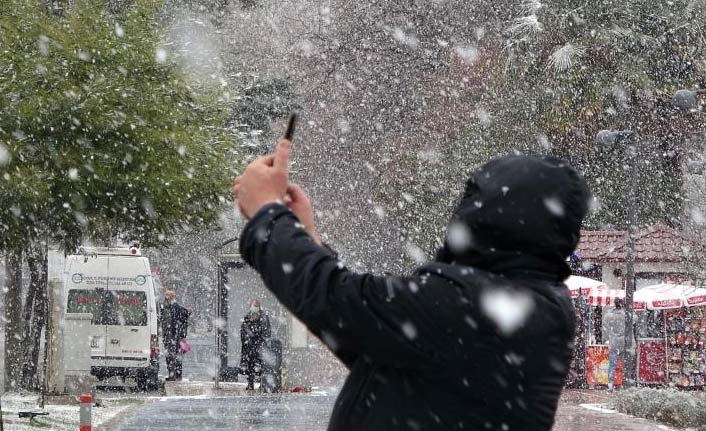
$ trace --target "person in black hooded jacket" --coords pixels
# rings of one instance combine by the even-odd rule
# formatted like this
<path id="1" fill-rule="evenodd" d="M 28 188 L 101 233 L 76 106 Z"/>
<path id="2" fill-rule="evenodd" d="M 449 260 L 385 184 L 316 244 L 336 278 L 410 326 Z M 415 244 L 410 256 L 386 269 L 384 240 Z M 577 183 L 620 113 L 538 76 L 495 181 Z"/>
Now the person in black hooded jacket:
<path id="1" fill-rule="evenodd" d="M 255 160 L 235 181 L 234 190 L 240 210 L 249 220 L 240 237 L 240 253 L 261 275 L 266 287 L 338 356 L 351 371 L 337 399 L 329 424 L 329 430 L 550 430 L 570 361 L 575 328 L 574 311 L 564 280 L 569 274 L 566 258 L 578 244 L 580 226 L 587 211 L 590 194 L 582 177 L 563 161 L 550 157 L 510 156 L 491 161 L 470 176 L 463 197 L 451 217 L 445 242 L 433 260 L 406 276 L 379 276 L 347 270 L 330 249 L 322 245 L 315 228 L 310 201 L 300 187 L 288 182 L 289 141 L 282 140 L 274 155 Z"/>

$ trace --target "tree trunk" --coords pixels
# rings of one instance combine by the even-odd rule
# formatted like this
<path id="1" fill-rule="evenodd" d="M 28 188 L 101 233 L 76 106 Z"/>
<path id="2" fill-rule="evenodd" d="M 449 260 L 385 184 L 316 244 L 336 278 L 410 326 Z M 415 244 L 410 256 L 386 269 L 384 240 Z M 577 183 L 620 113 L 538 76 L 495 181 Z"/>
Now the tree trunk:
<path id="1" fill-rule="evenodd" d="M 27 262 L 30 273 L 30 284 L 25 304 L 24 321 L 26 325 L 24 333 L 25 338 L 24 347 L 23 379 L 22 383 L 23 389 L 39 389 L 40 380 L 38 373 L 39 356 L 41 344 L 41 336 L 46 320 L 47 283 L 46 270 L 46 258 L 43 244 L 32 247 L 27 256 Z"/>
<path id="2" fill-rule="evenodd" d="M 39 286 L 37 282 L 36 269 L 36 256 L 33 255 L 33 251 L 31 248 L 26 255 L 26 261 L 30 274 L 30 282 L 24 302 L 24 309 L 22 315 L 22 372 L 22 378 L 20 386 L 23 389 L 31 389 L 31 372 L 32 365 L 29 357 L 31 354 L 31 346 L 30 346 L 32 323 L 32 313 Z"/>
<path id="3" fill-rule="evenodd" d="M 42 331 L 46 329 L 46 324 L 48 320 L 48 259 L 46 246 L 41 245 L 41 258 L 38 263 L 40 288 L 39 293 L 35 299 L 35 304 L 33 313 L 34 319 L 32 327 L 36 330 L 32 333 L 31 343 L 33 350 L 31 356 L 31 360 L 34 365 L 34 387 L 40 390 L 42 381 L 38 373 L 40 357 L 40 350 L 42 335 Z M 45 349 L 49 347 L 45 346 Z"/>
<path id="4" fill-rule="evenodd" d="M 5 315 L 6 328 L 5 337 L 5 373 L 4 385 L 6 391 L 11 391 L 17 389 L 21 385 L 23 352 L 22 309 L 22 253 L 8 252 L 6 256 L 6 264 L 5 268 L 6 274 Z"/>

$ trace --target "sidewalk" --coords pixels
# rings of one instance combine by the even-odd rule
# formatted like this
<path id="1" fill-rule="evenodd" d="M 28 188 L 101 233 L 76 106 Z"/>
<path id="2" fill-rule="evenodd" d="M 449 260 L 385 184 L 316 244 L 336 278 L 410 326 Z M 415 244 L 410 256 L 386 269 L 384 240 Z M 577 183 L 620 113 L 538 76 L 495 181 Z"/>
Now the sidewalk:
<path id="1" fill-rule="evenodd" d="M 2 397 L 2 406 L 5 431 L 29 431 L 33 430 L 72 431 L 79 429 L 80 407 L 77 401 L 70 396 L 60 400 L 56 399 L 60 403 L 46 403 L 44 410 L 38 407 L 39 397 L 34 394 L 5 393 Z M 111 394 L 104 399 L 100 394 L 96 399 L 101 402 L 100 408 L 96 406 L 92 407 L 93 425 L 97 428 L 104 424 L 112 422 L 115 418 L 129 416 L 131 411 L 135 410 L 148 400 L 144 398 L 115 396 Z M 45 416 L 40 416 L 31 421 L 25 418 L 19 418 L 18 413 L 22 411 L 40 411 L 49 414 Z"/>
<path id="2" fill-rule="evenodd" d="M 648 420 L 634 417 L 614 411 L 608 405 L 611 396 L 607 391 L 597 390 L 565 390 L 561 400 L 552 431 L 640 431 L 673 430 L 673 428 Z"/>

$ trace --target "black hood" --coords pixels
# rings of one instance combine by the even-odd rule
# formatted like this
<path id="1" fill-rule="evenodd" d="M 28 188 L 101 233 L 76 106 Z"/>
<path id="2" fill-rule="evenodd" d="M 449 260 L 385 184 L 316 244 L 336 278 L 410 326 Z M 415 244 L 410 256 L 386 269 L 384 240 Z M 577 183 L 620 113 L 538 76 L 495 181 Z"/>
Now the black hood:
<path id="1" fill-rule="evenodd" d="M 539 276 L 563 281 L 570 273 L 566 259 L 575 249 L 579 241 L 581 224 L 588 210 L 590 192 L 583 178 L 565 162 L 553 157 L 537 157 L 520 155 L 494 159 L 472 174 L 467 183 L 463 197 L 453 213 L 444 245 L 437 253 L 437 261 L 475 267 L 499 274 L 510 276 Z"/>

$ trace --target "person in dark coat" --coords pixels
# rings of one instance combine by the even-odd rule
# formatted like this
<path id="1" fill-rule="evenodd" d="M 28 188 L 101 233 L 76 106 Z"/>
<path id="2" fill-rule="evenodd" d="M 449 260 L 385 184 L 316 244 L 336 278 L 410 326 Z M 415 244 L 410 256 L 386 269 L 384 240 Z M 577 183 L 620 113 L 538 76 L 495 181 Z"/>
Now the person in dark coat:
<path id="1" fill-rule="evenodd" d="M 451 218 L 444 243 L 433 260 L 406 276 L 380 276 L 349 271 L 321 241 L 314 226 L 312 206 L 302 188 L 288 182 L 289 141 L 281 141 L 274 155 L 254 161 L 235 181 L 234 189 L 239 209 L 249 220 L 240 237 L 240 251 L 245 260 L 260 273 L 267 288 L 328 347 L 351 371 L 334 405 L 329 430 L 551 430 L 571 358 L 575 327 L 574 311 L 568 290 L 563 282 L 570 273 L 566 259 L 578 244 L 581 224 L 587 212 L 590 194 L 582 177 L 563 161 L 550 157 L 511 156 L 492 160 L 471 175 L 463 195 Z"/>
<path id="2" fill-rule="evenodd" d="M 162 311 L 162 331 L 163 341 L 166 352 L 166 362 L 169 374 L 167 381 L 180 381 L 182 378 L 182 360 L 180 352 L 181 342 L 186 339 L 188 331 L 188 323 L 190 312 L 185 308 L 176 302 L 176 293 L 168 290 L 165 294 L 165 302 Z"/>
<path id="3" fill-rule="evenodd" d="M 251 302 L 249 311 L 242 322 L 240 333 L 242 346 L 241 353 L 241 369 L 247 376 L 247 390 L 253 390 L 255 378 L 257 374 L 261 374 L 262 368 L 262 348 L 266 339 L 271 336 L 271 327 L 269 317 L 262 309 L 259 301 L 256 299 Z"/>

